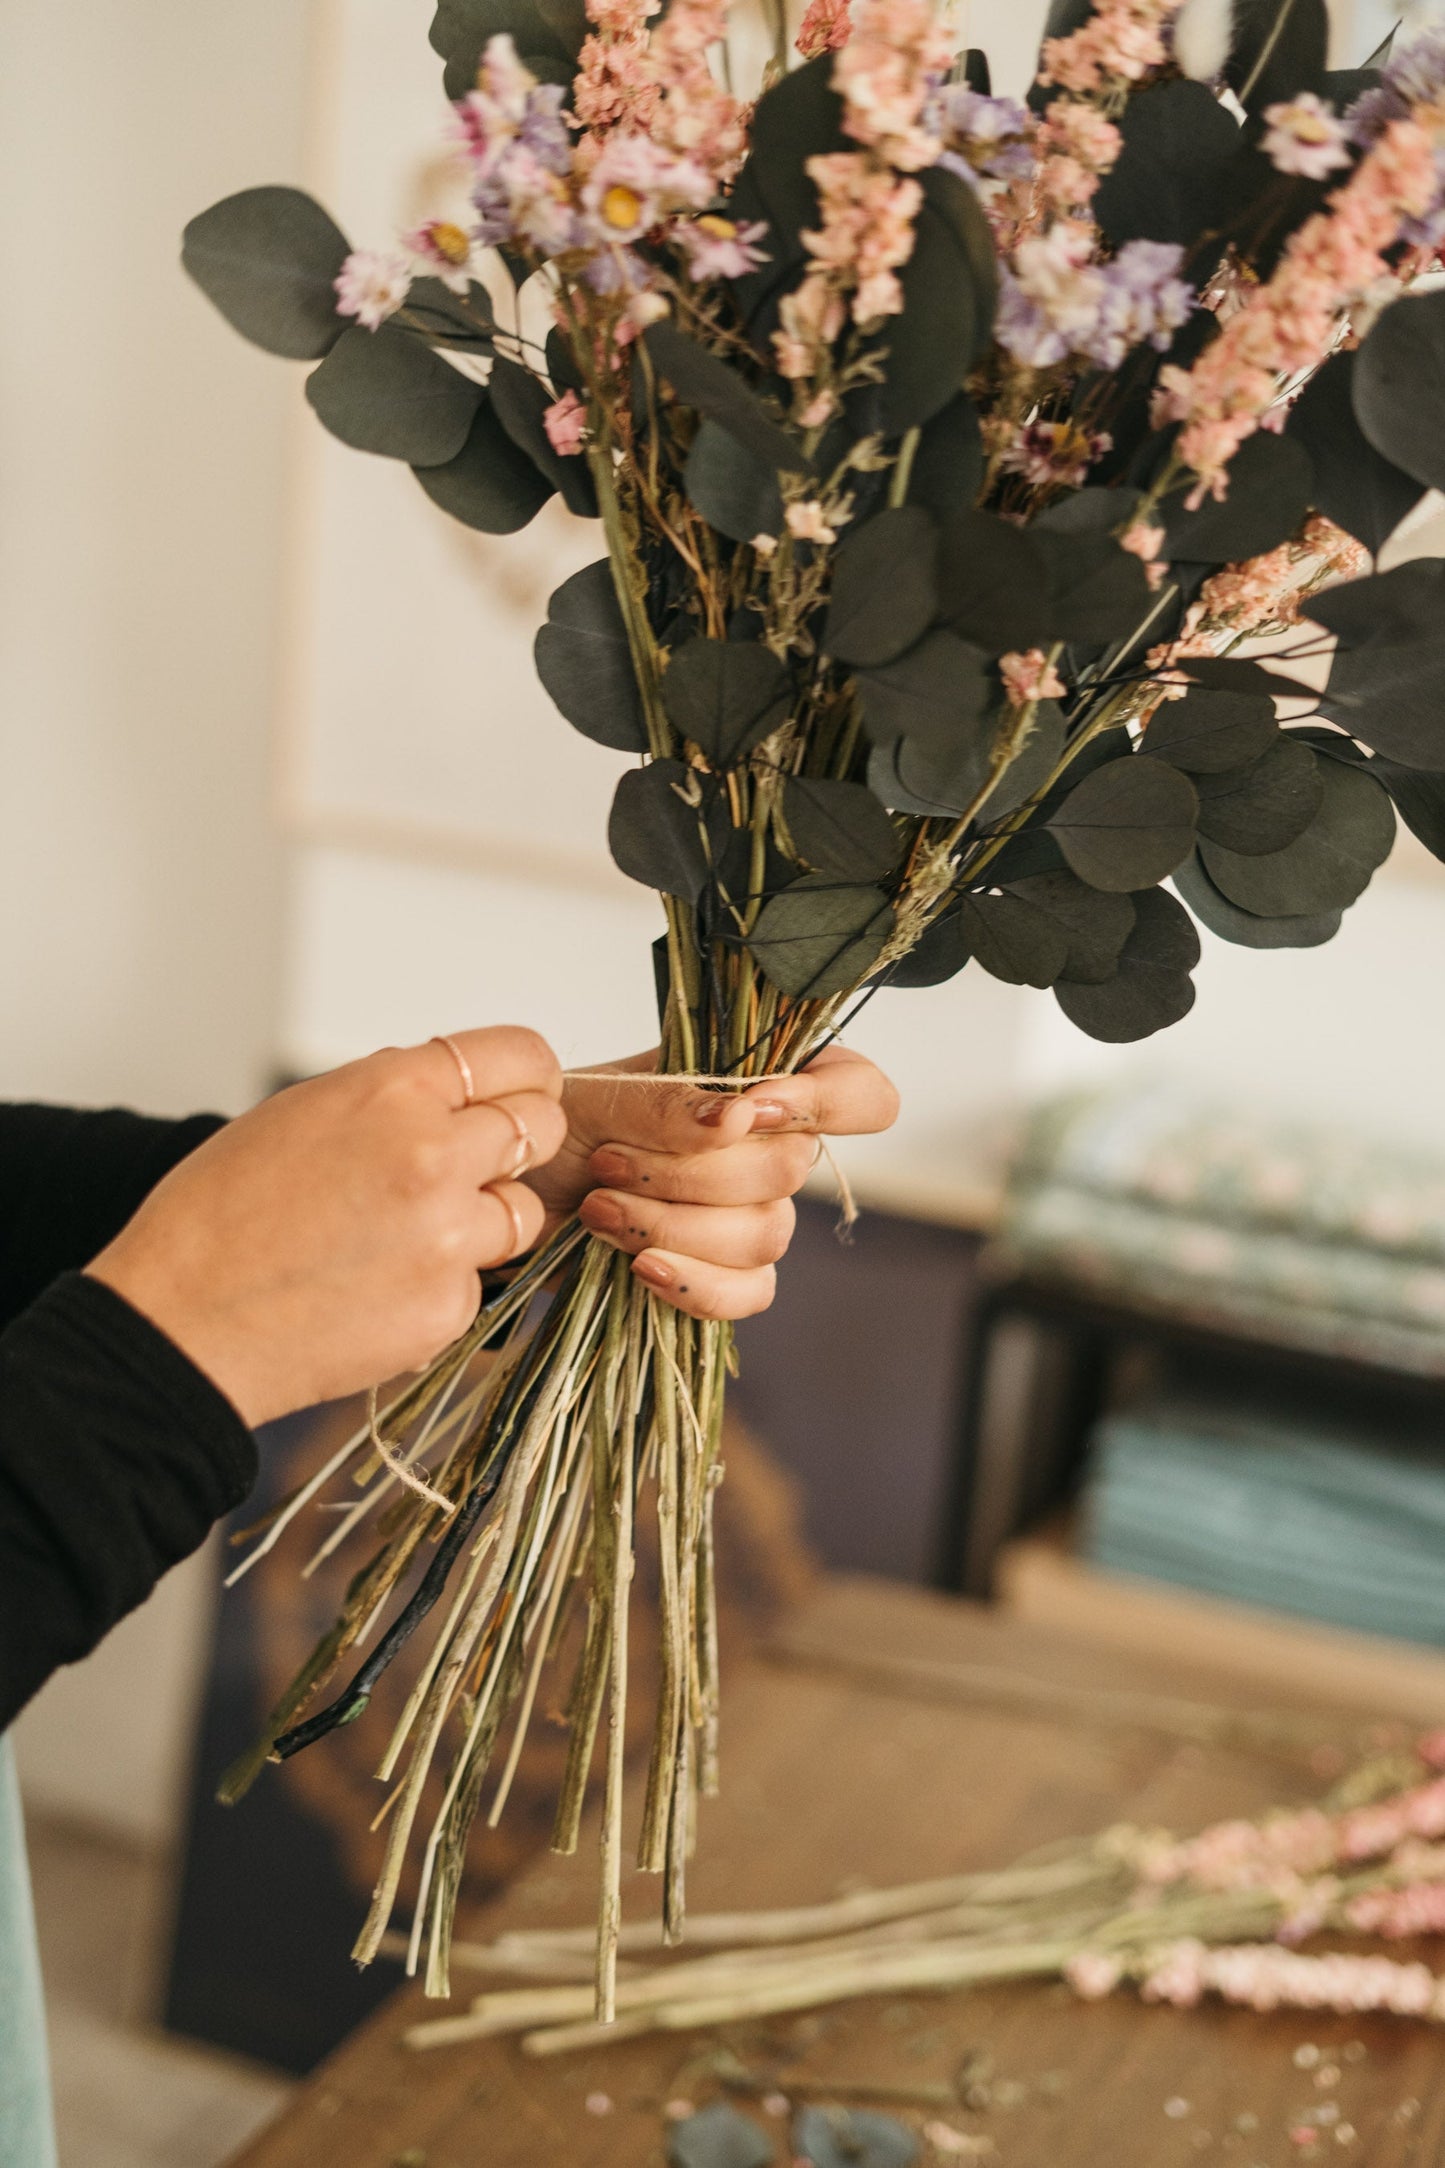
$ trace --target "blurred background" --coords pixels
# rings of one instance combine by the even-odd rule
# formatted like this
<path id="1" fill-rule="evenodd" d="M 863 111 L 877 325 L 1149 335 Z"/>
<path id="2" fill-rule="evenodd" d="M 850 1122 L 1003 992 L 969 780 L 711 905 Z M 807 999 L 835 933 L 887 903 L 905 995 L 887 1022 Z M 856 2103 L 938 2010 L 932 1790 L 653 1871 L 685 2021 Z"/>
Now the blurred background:
<path id="1" fill-rule="evenodd" d="M 380 244 L 431 207 L 442 104 L 426 0 L 253 0 L 245 10 L 81 1 L 7 10 L 0 87 L 0 276 L 11 299 L 0 344 L 0 714 L 5 776 L 0 882 L 0 1091 L 7 1097 L 237 1112 L 280 1079 L 456 1026 L 511 1018 L 546 1031 L 566 1061 L 605 1059 L 652 1041 L 654 901 L 611 867 L 602 832 L 618 758 L 570 733 L 534 681 L 530 645 L 549 593 L 599 542 L 554 504 L 520 537 L 489 540 L 439 517 L 403 468 L 348 452 L 312 424 L 296 370 L 243 346 L 180 275 L 179 229 L 213 199 L 262 179 L 310 187 L 360 245 Z M 969 972 L 942 991 L 880 994 L 851 1035 L 902 1087 L 897 1131 L 846 1153 L 867 1216 L 852 1247 L 838 1246 L 826 1196 L 808 1205 L 777 1310 L 748 1333 L 738 1413 L 758 1456 L 746 1511 L 823 1565 L 955 1586 L 1118 1639 L 1209 1636 L 1255 1674 L 1354 1664 L 1368 1689 L 1424 1705 L 1437 1690 L 1445 1623 L 1429 1549 L 1445 1514 L 1437 1441 L 1445 1358 L 1445 1004 L 1421 994 L 1445 945 L 1445 874 L 1407 837 L 1333 944 L 1284 956 L 1206 944 L 1194 1014 L 1160 1039 L 1114 1050 L 1078 1037 L 1047 997 Z M 285 1855 L 314 1869 L 306 1939 L 342 1949 L 357 1873 L 335 1850 L 322 1796 L 219 1818 L 206 1805 L 219 1761 L 309 1630 L 280 1593 L 218 1601 L 217 1553 L 186 1566 L 86 1665 L 55 1680 L 18 1726 L 51 1988 L 66 2163 L 217 2161 L 370 1995 L 340 1966 L 278 1993 L 293 1953 L 250 1922 L 258 1864 Z M 997 89 L 1023 90 L 1043 0 L 971 0 L 965 38 L 991 52 Z M 1338 58 L 1362 59 L 1400 13 L 1384 0 L 1338 0 Z M 1445 505 L 1429 497 L 1387 557 L 1445 552 Z M 296 1429 L 273 1442 L 274 1471 L 315 1443 Z"/>

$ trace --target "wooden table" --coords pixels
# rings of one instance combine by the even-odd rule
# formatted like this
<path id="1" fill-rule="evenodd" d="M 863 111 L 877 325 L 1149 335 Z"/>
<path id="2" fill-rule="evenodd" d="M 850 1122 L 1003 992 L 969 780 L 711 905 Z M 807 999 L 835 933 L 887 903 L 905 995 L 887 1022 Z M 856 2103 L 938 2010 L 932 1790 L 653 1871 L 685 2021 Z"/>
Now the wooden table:
<path id="1" fill-rule="evenodd" d="M 1031 1847 L 1124 1819 L 1182 1827 L 1318 1792 L 1319 1782 L 1297 1758 L 1260 1747 L 1194 1745 L 1087 1705 L 1097 1688 L 1194 1696 L 1239 1707 L 1239 1688 L 1204 1673 L 1121 1658 L 935 1595 L 857 1581 L 827 1583 L 775 1654 L 736 1665 L 726 1683 L 724 1795 L 706 1809 L 691 1894 L 696 1909 L 823 1900 L 852 1879 L 888 1883 L 1005 1862 Z M 1434 2168 L 1445 2159 L 1445 2036 L 1424 2024 L 1290 2013 L 1267 2017 L 1212 2006 L 1186 2012 L 1144 2007 L 1127 1995 L 1089 2006 L 1054 1985 L 852 2003 L 734 2038 L 745 2058 L 782 2055 L 815 2086 L 833 2080 L 915 2086 L 953 2077 L 970 2053 L 986 2051 L 1005 2083 L 1003 2105 L 947 2116 L 954 2129 L 993 2143 L 996 2168 L 1271 2168 L 1352 2160 L 1364 2168 Z M 279 2120 L 237 2158 L 241 2168 L 662 2168 L 664 2104 L 684 2088 L 701 2102 L 716 2088 L 696 2078 L 697 2035 L 669 2035 L 546 2063 L 526 2059 L 513 2042 L 487 2042 L 418 2054 L 400 2045 L 405 2025 L 439 2008 L 410 1989 L 393 2000 L 305 2085 Z M 592 1862 L 542 1862 L 468 1931 L 584 1920 L 590 1911 Z M 1288 2134 L 1325 2101 L 1338 2102 L 1338 2122 L 1305 2148 Z M 633 1916 L 652 1911 L 652 1887 L 638 1876 L 628 1893 Z M 1033 1697 L 1010 1707 L 1004 1672 Z M 1047 1701 L 1083 1689 L 1076 1711 Z M 780 2159 L 786 2162 L 785 2124 L 774 2122 Z"/>

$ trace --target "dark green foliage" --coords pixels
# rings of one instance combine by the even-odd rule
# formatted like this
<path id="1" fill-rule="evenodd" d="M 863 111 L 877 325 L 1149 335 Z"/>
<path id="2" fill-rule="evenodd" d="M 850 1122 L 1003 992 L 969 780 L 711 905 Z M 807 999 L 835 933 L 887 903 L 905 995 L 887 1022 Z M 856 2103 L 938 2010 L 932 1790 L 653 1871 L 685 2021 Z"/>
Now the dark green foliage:
<path id="1" fill-rule="evenodd" d="M 1223 77 L 1250 114 L 1262 113 L 1269 104 L 1288 99 L 1301 89 L 1319 89 L 1327 58 L 1329 24 L 1325 0 L 1233 0 L 1234 33 Z"/>
<path id="2" fill-rule="evenodd" d="M 669 2125 L 666 2134 L 666 2156 L 670 2168 L 769 2168 L 777 2156 L 773 2141 L 757 2125 L 726 2102 L 718 2101 L 693 2115 Z"/>
<path id="3" fill-rule="evenodd" d="M 1383 312 L 1361 347 L 1356 360 L 1353 390 L 1355 414 L 1366 437 L 1384 459 L 1424 486 L 1445 488 L 1445 291 L 1403 296 Z"/>
<path id="4" fill-rule="evenodd" d="M 483 355 L 492 354 L 495 319 L 488 290 L 473 280 L 464 296 L 457 295 L 438 278 L 425 277 L 414 280 L 395 322 L 442 347 Z"/>
<path id="5" fill-rule="evenodd" d="M 1361 353 L 1347 350 L 1332 356 L 1309 382 L 1292 409 L 1287 431 L 1304 443 L 1314 469 L 1315 507 L 1375 553 L 1423 495 L 1423 485 L 1379 452 L 1363 431 L 1355 410 Z"/>
<path id="6" fill-rule="evenodd" d="M 542 684 L 564 717 L 585 736 L 616 750 L 642 752 L 648 749 L 647 732 L 624 624 L 609 562 L 604 559 L 572 575 L 549 599 L 548 622 L 539 629 L 533 655 Z"/>
<path id="7" fill-rule="evenodd" d="M 547 437 L 543 417 L 552 400 L 551 393 L 531 371 L 501 356 L 493 363 L 488 389 L 495 413 L 515 445 L 526 454 L 561 494 L 569 510 L 582 517 L 596 517 L 598 508 L 595 489 L 586 459 L 582 454 L 559 455 Z"/>
<path id="8" fill-rule="evenodd" d="M 609 818 L 608 839 L 613 858 L 624 874 L 641 884 L 694 903 L 709 879 L 709 865 L 698 808 L 684 796 L 692 773 L 678 760 L 657 760 L 621 776 Z"/>
<path id="9" fill-rule="evenodd" d="M 1097 982 L 1113 976 L 1124 944 L 1134 927 L 1136 914 L 1133 898 L 1128 894 L 1105 892 L 1091 887 L 1065 868 L 1028 875 L 1010 881 L 1009 890 L 1052 918 L 1064 932 L 1068 946 L 1062 974 L 1079 982 Z"/>
<path id="10" fill-rule="evenodd" d="M 1445 559 L 1421 558 L 1403 564 L 1386 573 L 1325 590 L 1304 605 L 1304 614 L 1337 636 L 1338 642 L 1320 711 L 1377 751 L 1412 766 L 1445 771 Z"/>
<path id="11" fill-rule="evenodd" d="M 726 431 L 761 464 L 776 471 L 807 473 L 811 464 L 801 445 L 782 428 L 736 370 L 666 319 L 651 326 L 643 335 L 643 345 L 655 370 L 685 404 Z"/>
<path id="12" fill-rule="evenodd" d="M 972 804 L 988 772 L 988 746 L 985 734 L 965 731 L 955 738 L 932 742 L 903 739 L 875 746 L 868 764 L 868 788 L 885 805 L 901 813 L 932 817 L 959 816 Z"/>
<path id="13" fill-rule="evenodd" d="M 1167 556 L 1172 560 L 1213 564 L 1236 563 L 1271 550 L 1295 532 L 1312 504 L 1313 470 L 1307 449 L 1297 437 L 1260 431 L 1245 440 L 1229 464 L 1227 493 L 1221 501 L 1208 496 L 1192 511 L 1187 504 L 1194 488 L 1188 476 L 1161 506 Z"/>
<path id="14" fill-rule="evenodd" d="M 848 990 L 863 977 L 879 957 L 893 929 L 894 917 L 888 898 L 872 885 L 842 882 L 823 875 L 807 875 L 764 904 L 748 944 L 766 977 L 785 994 L 818 999 Z"/>
<path id="15" fill-rule="evenodd" d="M 662 701 L 677 735 L 699 747 L 717 767 L 739 760 L 786 718 L 791 686 L 786 668 L 770 650 L 758 644 L 693 637 L 675 649 L 662 681 Z"/>
<path id="16" fill-rule="evenodd" d="M 1201 838 L 1248 856 L 1281 851 L 1302 834 L 1321 809 L 1323 790 L 1315 757 L 1308 746 L 1282 736 L 1260 759 L 1235 769 L 1194 777 L 1199 799 L 1198 830 Z"/>
<path id="17" fill-rule="evenodd" d="M 353 448 L 404 461 L 415 467 L 437 466 L 454 459 L 463 448 L 484 395 L 482 389 L 439 356 L 431 347 L 392 324 L 385 323 L 374 333 L 358 327 L 347 329 L 307 380 L 307 397 L 326 429 Z"/>
<path id="18" fill-rule="evenodd" d="M 791 842 L 799 859 L 816 871 L 850 881 L 874 881 L 884 876 L 896 866 L 900 851 L 896 830 L 878 799 L 864 785 L 857 782 L 788 777 L 782 787 L 782 813 Z"/>
<path id="19" fill-rule="evenodd" d="M 890 745 L 900 737 L 920 740 L 940 748 L 976 742 L 989 688 L 982 653 L 948 631 L 936 628 L 898 659 L 884 666 L 858 674 L 864 726 L 874 746 Z"/>
<path id="20" fill-rule="evenodd" d="M 261 186 L 233 194 L 191 220 L 183 231 L 182 262 L 189 275 L 238 332 L 267 351 L 289 358 L 314 360 L 325 356 L 340 336 L 346 320 L 337 314 L 334 283 L 348 255 L 350 245 L 338 226 L 310 196 L 289 187 Z"/>
<path id="21" fill-rule="evenodd" d="M 971 954 L 988 974 L 1009 984 L 1026 984 L 1040 989 L 1050 987 L 1066 969 L 1070 948 L 1069 935 L 1059 920 L 1020 893 L 982 893 L 963 896 L 958 908 L 960 932 Z"/>
<path id="22" fill-rule="evenodd" d="M 1183 1018 L 1194 1005 L 1194 989 L 1190 974 L 1200 955 L 1198 936 L 1186 910 L 1162 888 L 1153 887 L 1134 896 L 1135 922 L 1122 947 L 1117 970 L 1107 979 L 1085 982 L 1062 978 L 1054 987 L 1055 998 L 1070 1021 L 1091 1037 L 1114 1044 L 1139 1040 Z"/>
<path id="23" fill-rule="evenodd" d="M 690 503 L 711 526 L 735 541 L 748 542 L 760 534 L 776 535 L 782 530 L 784 514 L 783 500 L 777 471 L 764 464 L 717 423 L 706 419 L 702 420 L 684 466 L 684 485 Z"/>
<path id="24" fill-rule="evenodd" d="M 917 175 L 923 194 L 912 251 L 900 274 L 905 306 L 902 315 L 890 319 L 886 335 L 887 359 L 880 422 L 886 435 L 897 435 L 927 422 L 955 396 L 989 340 L 997 301 L 998 275 L 991 232 L 975 191 L 955 174 L 935 166 Z"/>
<path id="25" fill-rule="evenodd" d="M 1193 844 L 1198 801 L 1193 785 L 1180 770 L 1148 754 L 1134 754 L 1097 769 L 1071 789 L 1047 822 L 1073 871 L 1091 886 L 1116 894 L 1143 889 L 1165 878 L 1184 860 Z"/>
<path id="26" fill-rule="evenodd" d="M 1306 915 L 1267 917 L 1251 913 L 1230 902 L 1209 878 L 1196 854 L 1174 872 L 1173 883 L 1195 916 L 1209 930 L 1232 944 L 1261 949 L 1314 947 L 1333 938 L 1342 923 L 1342 910 Z"/>
<path id="27" fill-rule="evenodd" d="M 1227 900 L 1261 917 L 1301 917 L 1339 910 L 1354 902 L 1390 851 L 1396 827 L 1389 797 L 1382 785 L 1365 771 L 1327 760 L 1317 765 L 1323 795 L 1320 809 L 1304 833 L 1281 851 L 1262 855 L 1241 854 L 1209 841 L 1200 842 L 1199 853 L 1205 872 Z"/>
<path id="28" fill-rule="evenodd" d="M 1128 101 L 1117 120 L 1125 141 L 1122 154 L 1095 194 L 1092 210 L 1111 248 L 1138 238 L 1187 246 L 1223 221 L 1240 135 L 1236 122 L 1205 85 L 1184 79 L 1154 85 Z"/>
<path id="29" fill-rule="evenodd" d="M 1051 614 L 1048 570 L 1031 535 L 990 512 L 969 507 L 942 523 L 939 565 L 940 614 L 950 629 L 989 654 L 1023 650 L 1048 640 Z"/>
<path id="30" fill-rule="evenodd" d="M 814 2164 L 814 2168 L 913 2168 L 920 2157 L 919 2141 L 911 2130 L 893 2118 L 875 2113 L 827 2107 L 804 2107 L 795 2115 L 792 2137 L 795 2158 Z"/>
<path id="31" fill-rule="evenodd" d="M 937 597 L 938 530 L 930 514 L 917 505 L 884 510 L 846 534 L 835 558 L 831 601 L 821 639 L 824 652 L 851 666 L 876 667 L 893 661 L 922 637 L 934 619 Z"/>
<path id="32" fill-rule="evenodd" d="M 488 398 L 482 398 L 461 452 L 442 465 L 415 467 L 416 478 L 435 504 L 465 525 L 493 534 L 509 534 L 527 525 L 553 493 L 553 486 L 526 454 L 517 447 L 499 422 Z"/>
<path id="33" fill-rule="evenodd" d="M 984 477 L 985 463 L 978 413 L 966 394 L 960 392 L 922 428 L 909 481 L 908 500 L 928 508 L 939 521 L 973 507 Z"/>
<path id="34" fill-rule="evenodd" d="M 1190 690 L 1181 700 L 1164 701 L 1149 722 L 1143 740 L 1145 749 L 1194 775 L 1218 774 L 1261 757 L 1277 739 L 1278 731 L 1272 702 L 1262 695 L 1200 690 Z"/>
<path id="35" fill-rule="evenodd" d="M 1065 728 L 1062 713 L 1055 702 L 1045 701 L 1038 704 L 1030 733 L 1021 750 L 1006 768 L 987 802 L 984 818 L 991 825 L 1012 813 L 1046 783 L 1055 770 L 1064 748 Z"/>

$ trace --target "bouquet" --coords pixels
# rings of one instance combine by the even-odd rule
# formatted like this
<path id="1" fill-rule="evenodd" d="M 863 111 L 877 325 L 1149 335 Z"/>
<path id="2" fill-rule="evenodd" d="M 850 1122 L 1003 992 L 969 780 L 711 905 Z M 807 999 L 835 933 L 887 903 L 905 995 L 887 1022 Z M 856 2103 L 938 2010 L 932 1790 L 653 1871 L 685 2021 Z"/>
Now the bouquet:
<path id="1" fill-rule="evenodd" d="M 748 100 L 730 82 L 727 0 L 441 0 L 430 35 L 444 61 L 461 198 L 383 253 L 358 252 L 316 202 L 285 187 L 232 195 L 186 229 L 186 268 L 237 329 L 269 350 L 314 363 L 305 390 L 323 426 L 352 446 L 405 463 L 441 511 L 492 534 L 521 528 L 553 494 L 600 525 L 601 554 L 552 596 L 535 660 L 555 705 L 580 732 L 630 757 L 609 816 L 616 863 L 661 896 L 659 1069 L 724 1091 L 806 1064 L 880 986 L 931 986 L 967 966 L 1043 990 L 1098 1039 L 1137 1040 L 1189 1011 L 1198 932 L 1265 949 L 1326 941 L 1390 850 L 1397 816 L 1445 855 L 1445 560 L 1372 571 L 1373 556 L 1445 469 L 1445 292 L 1416 291 L 1445 235 L 1445 33 L 1344 75 L 1325 72 L 1325 0 L 1057 0 L 1027 104 L 992 95 L 985 55 L 958 51 L 933 0 L 815 0 Z M 612 2015 L 623 1852 L 622 1773 L 635 1531 L 655 1525 L 661 1677 L 637 1859 L 662 1877 L 665 1937 L 679 1937 L 698 1796 L 716 1785 L 718 1693 L 711 1536 L 730 1329 L 678 1316 L 574 1223 L 487 1300 L 471 1333 L 380 1413 L 275 1518 L 267 1546 L 348 1462 L 360 1487 L 322 1551 L 370 1522 L 373 1544 L 335 1623 L 227 1789 L 362 1712 L 378 1674 L 423 1625 L 431 1640 L 400 1725 L 379 1750 L 389 1848 L 357 1958 L 377 1952 L 415 1838 L 421 1858 L 409 1960 L 442 1993 L 463 1849 L 478 1808 L 500 1814 L 548 1662 L 569 1655 L 571 1751 L 554 1841 L 572 1849 L 600 1731 L 606 1735 L 596 2007 Z M 445 1752 L 441 1805 L 420 1836 L 427 1773 Z M 352 1676 L 315 1714 L 302 1711 L 344 1664 Z"/>

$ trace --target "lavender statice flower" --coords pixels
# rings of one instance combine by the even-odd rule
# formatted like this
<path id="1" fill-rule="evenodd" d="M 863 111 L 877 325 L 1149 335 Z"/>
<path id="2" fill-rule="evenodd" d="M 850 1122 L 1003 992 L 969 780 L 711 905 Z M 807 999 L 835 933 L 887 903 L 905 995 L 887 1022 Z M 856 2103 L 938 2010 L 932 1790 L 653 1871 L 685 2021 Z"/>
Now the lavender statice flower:
<path id="1" fill-rule="evenodd" d="M 1117 369 L 1131 349 L 1147 343 L 1160 352 L 1168 347 L 1175 331 L 1186 321 L 1195 302 L 1191 288 L 1177 276 L 1182 251 L 1177 245 L 1136 239 L 1123 245 L 1114 260 L 1103 267 L 1104 290 L 1094 333 L 1081 350 L 1102 368 Z"/>
<path id="2" fill-rule="evenodd" d="M 986 195 L 1032 176 L 1036 160 L 1032 144 L 1034 122 L 1026 107 L 1016 99 L 986 96 L 962 84 L 948 84 L 936 91 L 924 116 L 924 126 L 945 145 L 939 162 Z"/>
<path id="3" fill-rule="evenodd" d="M 1109 263 L 1093 260 L 1094 231 L 1084 222 L 1060 220 L 1045 233 L 1019 244 L 1012 267 L 1003 266 L 995 336 L 1010 354 L 1029 367 L 1049 367 L 1073 354 L 1110 370 L 1118 367 L 1132 347 L 1147 343 L 1162 351 L 1193 306 L 1193 291 L 1177 275 L 1182 252 L 1176 245 L 1139 240 L 1127 243 Z"/>

